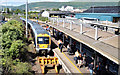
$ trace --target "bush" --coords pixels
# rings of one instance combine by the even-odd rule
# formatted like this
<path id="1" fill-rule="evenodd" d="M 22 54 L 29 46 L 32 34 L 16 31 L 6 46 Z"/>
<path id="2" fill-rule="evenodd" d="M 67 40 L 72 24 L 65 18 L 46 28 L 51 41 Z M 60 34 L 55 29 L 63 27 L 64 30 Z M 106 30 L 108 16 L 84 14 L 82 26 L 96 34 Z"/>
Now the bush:
<path id="1" fill-rule="evenodd" d="M 12 73 L 23 74 L 23 73 L 32 74 L 29 72 L 31 69 L 31 65 L 25 62 L 23 63 L 24 62 L 19 62 L 17 65 L 12 67 Z"/>
<path id="2" fill-rule="evenodd" d="M 44 21 L 48 21 L 48 18 L 46 17 L 39 17 L 39 20 Z"/>
<path id="3" fill-rule="evenodd" d="M 3 25 L 2 30 L 2 35 L 3 33 L 2 38 L 2 45 L 3 51 L 2 49 L 3 54 L 1 55 L 3 55 L 2 62 L 3 70 L 3 74 L 7 74 L 6 75 L 9 73 L 31 73 L 28 71 L 32 68 L 31 67 L 26 61 L 25 63 L 21 62 L 23 59 L 24 57 L 26 60 L 25 56 L 22 55 L 26 55 L 26 43 L 27 37 L 25 40 L 24 35 L 24 31 L 22 23 L 15 20 L 10 20 L 12 21 L 9 21 Z M 24 56 L 23 57 L 23 58 L 20 57 Z"/>
<path id="4" fill-rule="evenodd" d="M 28 41 L 32 41 L 34 39 L 30 38 L 29 37 Z"/>

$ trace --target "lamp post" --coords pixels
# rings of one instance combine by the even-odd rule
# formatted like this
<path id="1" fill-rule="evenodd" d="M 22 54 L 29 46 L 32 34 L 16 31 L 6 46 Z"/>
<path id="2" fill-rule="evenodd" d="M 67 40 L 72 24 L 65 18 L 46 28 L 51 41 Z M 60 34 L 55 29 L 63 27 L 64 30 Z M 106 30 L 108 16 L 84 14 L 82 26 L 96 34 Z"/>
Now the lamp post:
<path id="1" fill-rule="evenodd" d="M 26 0 L 26 39 L 28 37 L 27 34 L 28 36 L 27 28 L 28 26 L 27 25 L 28 13 L 28 0 Z"/>

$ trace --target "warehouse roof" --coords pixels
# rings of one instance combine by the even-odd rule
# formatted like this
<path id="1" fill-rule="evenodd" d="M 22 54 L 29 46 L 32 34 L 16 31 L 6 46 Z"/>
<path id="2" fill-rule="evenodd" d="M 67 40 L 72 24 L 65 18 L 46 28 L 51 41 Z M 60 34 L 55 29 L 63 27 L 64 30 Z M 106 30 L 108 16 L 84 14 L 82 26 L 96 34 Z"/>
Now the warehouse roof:
<path id="1" fill-rule="evenodd" d="M 96 7 L 92 7 L 83 12 L 84 13 L 94 13 L 92 12 L 97 13 L 120 13 L 120 6 L 98 6 Z"/>

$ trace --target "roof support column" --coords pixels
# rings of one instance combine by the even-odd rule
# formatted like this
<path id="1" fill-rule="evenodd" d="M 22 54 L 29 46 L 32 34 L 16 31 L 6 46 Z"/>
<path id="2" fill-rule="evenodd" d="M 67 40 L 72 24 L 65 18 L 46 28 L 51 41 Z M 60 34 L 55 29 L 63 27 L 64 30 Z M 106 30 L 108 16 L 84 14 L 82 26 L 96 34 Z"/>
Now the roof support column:
<path id="1" fill-rule="evenodd" d="M 53 26 L 54 24 L 54 18 L 53 20 Z"/>
<path id="2" fill-rule="evenodd" d="M 72 38 L 70 36 L 70 45 L 72 45 Z"/>
<path id="3" fill-rule="evenodd" d="M 65 37 L 64 38 L 65 34 L 63 34 L 63 43 L 64 45 L 64 41 Z"/>
<path id="4" fill-rule="evenodd" d="M 83 34 L 83 24 L 80 24 L 80 34 Z"/>
<path id="5" fill-rule="evenodd" d="M 58 17 L 57 20 L 57 27 L 59 25 L 58 21 Z"/>
<path id="6" fill-rule="evenodd" d="M 54 27 L 53 29 L 53 38 L 54 36 Z"/>
<path id="7" fill-rule="evenodd" d="M 96 24 L 95 33 L 95 40 L 98 40 L 98 26 Z"/>
<path id="8" fill-rule="evenodd" d="M 94 51 L 94 56 L 95 54 L 94 59 L 94 69 L 96 66 L 96 59 L 97 61 L 96 51 Z"/>
<path id="9" fill-rule="evenodd" d="M 80 41 L 80 54 L 82 50 L 82 43 Z"/>
<path id="10" fill-rule="evenodd" d="M 65 26 L 65 19 L 63 19 L 63 29 Z"/>
<path id="11" fill-rule="evenodd" d="M 72 22 L 70 22 L 70 30 L 72 30 Z"/>
<path id="12" fill-rule="evenodd" d="M 120 75 L 120 65 L 119 63 L 118 71 L 118 75 Z"/>

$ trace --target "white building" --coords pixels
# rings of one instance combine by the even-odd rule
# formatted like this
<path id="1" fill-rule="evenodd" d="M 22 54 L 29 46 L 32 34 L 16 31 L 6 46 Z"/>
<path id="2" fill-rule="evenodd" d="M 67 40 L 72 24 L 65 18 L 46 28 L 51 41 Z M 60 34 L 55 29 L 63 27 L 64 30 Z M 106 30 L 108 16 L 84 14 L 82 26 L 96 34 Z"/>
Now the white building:
<path id="1" fill-rule="evenodd" d="M 74 9 L 74 7 L 70 6 L 61 6 L 63 7 L 59 8 L 59 10 L 64 11 L 73 11 Z"/>
<path id="2" fill-rule="evenodd" d="M 42 14 L 42 17 L 49 17 L 49 15 L 50 15 L 48 11 L 44 11 Z"/>

